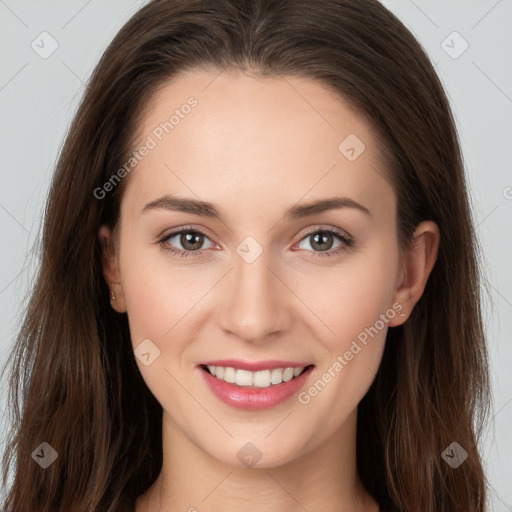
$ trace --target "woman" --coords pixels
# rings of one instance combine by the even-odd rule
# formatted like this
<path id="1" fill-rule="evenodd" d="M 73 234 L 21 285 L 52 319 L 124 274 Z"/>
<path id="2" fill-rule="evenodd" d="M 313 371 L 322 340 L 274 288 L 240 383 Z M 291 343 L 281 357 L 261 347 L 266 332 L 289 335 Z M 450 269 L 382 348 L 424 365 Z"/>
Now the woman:
<path id="1" fill-rule="evenodd" d="M 478 260 L 459 146 L 449 103 L 425 52 L 398 19 L 376 1 L 269 1 L 155 0 L 144 6 L 121 30 L 98 63 L 60 155 L 46 210 L 41 268 L 16 346 L 12 378 L 12 401 L 23 400 L 5 459 L 4 485 L 11 465 L 14 474 L 4 508 L 11 511 L 228 510 L 485 511 L 485 481 L 477 444 L 488 401 L 487 359 L 480 309 Z"/>

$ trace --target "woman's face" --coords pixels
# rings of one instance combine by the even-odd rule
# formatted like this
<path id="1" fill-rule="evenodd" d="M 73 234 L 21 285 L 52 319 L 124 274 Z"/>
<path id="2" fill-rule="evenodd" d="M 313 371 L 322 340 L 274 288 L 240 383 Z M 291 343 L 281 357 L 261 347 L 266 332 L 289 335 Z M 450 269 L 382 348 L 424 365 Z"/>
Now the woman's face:
<path id="1" fill-rule="evenodd" d="M 369 125 L 341 99 L 316 81 L 294 77 L 256 79 L 240 73 L 194 71 L 160 89 L 143 116 L 134 148 L 138 164 L 129 171 L 115 241 L 115 255 L 106 270 L 117 296 L 112 306 L 128 314 L 133 345 L 141 375 L 164 409 L 164 420 L 172 430 L 185 436 L 201 451 L 229 464 L 271 467 L 294 460 L 354 426 L 357 406 L 375 377 L 383 353 L 387 328 L 403 322 L 396 293 L 403 277 L 396 228 L 396 197 L 384 175 L 383 158 Z M 208 363 L 217 376 L 206 373 Z"/>

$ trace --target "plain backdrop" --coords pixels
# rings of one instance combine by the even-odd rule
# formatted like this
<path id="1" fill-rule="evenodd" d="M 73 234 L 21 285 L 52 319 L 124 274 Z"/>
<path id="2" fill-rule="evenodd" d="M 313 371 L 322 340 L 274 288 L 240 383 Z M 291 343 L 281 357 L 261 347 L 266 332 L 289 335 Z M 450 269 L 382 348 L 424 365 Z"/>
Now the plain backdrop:
<path id="1" fill-rule="evenodd" d="M 384 3 L 404 22 L 428 52 L 449 96 L 456 119 L 465 159 L 477 228 L 485 256 L 485 270 L 490 292 L 484 304 L 491 363 L 494 399 L 492 419 L 481 447 L 491 488 L 491 511 L 512 511 L 512 437 L 509 430 L 512 425 L 511 331 L 512 307 L 511 251 L 512 176 L 511 170 L 512 115 L 512 0 L 389 0 Z M 1 241 L 0 264 L 0 366 L 6 362 L 20 321 L 20 308 L 31 283 L 38 260 L 33 248 L 39 232 L 42 211 L 56 159 L 65 134 L 93 68 L 107 45 L 128 18 L 146 2 L 130 0 L 50 0 L 43 2 L 20 0 L 0 0 L 0 44 L 2 59 L 0 70 L 0 170 L 0 231 Z M 3 442 L 7 426 L 4 378 L 0 402 L 0 441 Z"/>

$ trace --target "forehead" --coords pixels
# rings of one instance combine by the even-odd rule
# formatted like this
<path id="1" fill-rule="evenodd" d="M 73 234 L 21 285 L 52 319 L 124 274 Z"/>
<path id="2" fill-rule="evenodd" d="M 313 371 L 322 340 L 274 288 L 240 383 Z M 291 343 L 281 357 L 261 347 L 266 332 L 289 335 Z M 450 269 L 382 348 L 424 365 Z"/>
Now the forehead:
<path id="1" fill-rule="evenodd" d="M 384 194 L 392 192 L 384 177 L 384 159 L 379 142 L 366 120 L 335 92 L 319 82 L 309 78 L 287 76 L 273 77 L 254 77 L 238 71 L 213 72 L 195 70 L 183 74 L 160 87 L 148 104 L 137 128 L 136 149 L 151 140 L 152 148 L 140 162 L 130 178 L 137 186 L 131 187 L 131 198 L 139 202 L 152 199 L 158 194 L 180 192 L 201 197 L 208 195 L 206 191 L 214 191 L 217 200 L 238 197 L 242 204 L 250 205 L 249 199 L 274 201 L 296 202 L 302 197 L 314 198 L 315 194 L 322 196 L 336 188 L 359 196 L 358 200 L 376 201 Z"/>
<path id="2" fill-rule="evenodd" d="M 231 141 L 237 150 L 243 149 L 245 153 L 258 150 L 261 145 L 278 148 L 294 148 L 296 152 L 308 149 L 311 144 L 321 143 L 324 151 L 334 150 L 337 155 L 339 142 L 348 134 L 356 134 L 373 152 L 374 136 L 365 119 L 345 100 L 331 88 L 311 78 L 291 76 L 267 77 L 254 76 L 235 70 L 220 72 L 193 70 L 184 73 L 159 87 L 150 100 L 138 128 L 139 135 L 143 137 L 155 131 L 157 138 L 167 138 L 171 135 L 176 144 L 185 144 L 190 134 L 187 125 L 192 128 L 204 147 L 213 139 L 226 145 Z M 165 124 L 169 120 L 172 126 L 170 131 L 165 130 Z M 194 99 L 196 106 L 189 108 L 190 98 Z M 309 143 L 304 147 L 304 139 Z M 258 140 L 252 137 L 257 134 Z"/>

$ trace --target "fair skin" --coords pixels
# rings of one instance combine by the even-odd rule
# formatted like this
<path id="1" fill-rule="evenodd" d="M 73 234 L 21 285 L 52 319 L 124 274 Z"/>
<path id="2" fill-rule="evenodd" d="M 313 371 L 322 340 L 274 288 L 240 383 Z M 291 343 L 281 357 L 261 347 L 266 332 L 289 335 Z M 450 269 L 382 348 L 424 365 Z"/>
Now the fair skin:
<path id="1" fill-rule="evenodd" d="M 382 169 L 384 159 L 371 128 L 342 99 L 316 81 L 296 77 L 258 78 L 237 72 L 216 73 L 196 70 L 166 84 L 159 90 L 144 113 L 139 130 L 140 143 L 192 95 L 199 102 L 130 173 L 122 199 L 120 221 L 114 233 L 103 225 L 100 235 L 106 243 L 104 274 L 115 295 L 112 306 L 118 313 L 127 312 L 134 349 L 148 338 L 161 353 L 148 367 L 136 358 L 143 378 L 163 409 L 163 468 L 157 480 L 136 502 L 136 512 L 163 511 L 216 512 L 263 511 L 377 512 L 379 506 L 363 487 L 357 473 L 355 449 L 357 406 L 374 379 L 382 357 L 387 329 L 404 323 L 422 293 L 438 252 L 439 232 L 434 222 L 423 222 L 416 228 L 414 245 L 401 253 L 396 234 L 396 196 Z M 227 358 L 247 361 L 288 360 L 315 365 L 300 390 L 279 405 L 260 410 L 243 410 L 224 403 L 205 384 L 199 362 Z M 147 204 L 169 195 L 215 203 L 222 219 L 168 209 L 163 202 L 143 211 Z M 351 199 L 368 211 L 350 205 L 296 218 L 283 216 L 290 207 L 337 196 Z M 365 143 L 365 150 L 351 162 L 337 147 L 351 133 Z M 343 356 L 362 332 L 373 325 L 380 328 L 353 358 Z M 250 263 L 236 249 L 250 235 L 262 252 Z M 249 442 L 261 456 L 251 468 L 237 454 Z M 200 237 L 192 247 L 178 234 L 159 244 L 164 237 L 184 226 Z M 330 234 L 315 243 L 314 233 L 336 228 L 353 241 L 352 245 Z M 320 392 L 306 393 L 331 368 L 331 377 Z M 339 355 L 346 358 L 341 371 L 332 371 Z M 165 247 L 192 253 L 186 258 L 169 252 Z M 384 328 L 375 322 L 387 314 Z"/>

